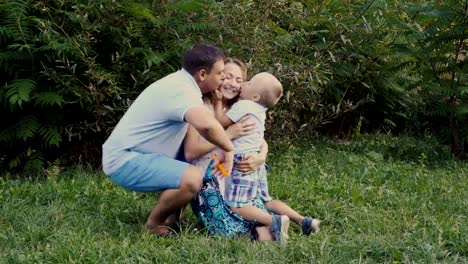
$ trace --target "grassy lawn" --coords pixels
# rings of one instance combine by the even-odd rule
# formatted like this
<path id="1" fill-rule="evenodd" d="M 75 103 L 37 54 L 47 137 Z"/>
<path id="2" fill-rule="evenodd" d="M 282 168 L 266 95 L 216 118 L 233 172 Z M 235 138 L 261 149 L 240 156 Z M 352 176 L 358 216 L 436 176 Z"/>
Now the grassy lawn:
<path id="1" fill-rule="evenodd" d="M 268 163 L 274 168 L 269 175 L 270 191 L 273 197 L 283 200 L 302 213 L 322 219 L 322 231 L 317 235 L 309 237 L 301 235 L 297 226 L 291 225 L 290 242 L 283 249 L 275 243 L 252 242 L 247 238 L 226 239 L 208 236 L 205 231 L 196 229 L 194 215 L 190 211 L 185 215 L 192 224 L 183 226 L 178 238 L 172 239 L 157 238 L 144 232 L 142 226 L 156 199 L 156 195 L 126 191 L 110 182 L 103 174 L 77 169 L 62 172 L 58 175 L 40 179 L 19 179 L 11 175 L 0 176 L 0 263 L 80 262 L 93 263 L 109 262 L 128 263 L 322 263 L 468 263 L 468 164 L 448 160 L 446 150 L 427 141 L 381 136 L 368 136 L 351 143 L 320 140 L 290 144 L 272 144 Z"/>

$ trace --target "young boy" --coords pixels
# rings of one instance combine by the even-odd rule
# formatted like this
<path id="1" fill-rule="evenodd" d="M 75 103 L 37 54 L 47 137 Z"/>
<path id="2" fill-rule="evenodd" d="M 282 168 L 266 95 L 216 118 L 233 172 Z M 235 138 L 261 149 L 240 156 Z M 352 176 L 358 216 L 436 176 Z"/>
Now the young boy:
<path id="1" fill-rule="evenodd" d="M 318 232 L 320 221 L 307 217 L 303 217 L 296 212 L 283 202 L 278 200 L 274 200 L 269 196 L 265 170 L 262 168 L 252 174 L 244 175 L 240 171 L 236 170 L 235 165 L 231 177 L 227 178 L 227 183 L 225 195 L 227 204 L 231 207 L 231 210 L 249 221 L 255 221 L 261 224 L 268 226 L 275 239 L 285 241 L 288 237 L 287 232 L 290 217 L 296 224 L 300 224 L 304 233 Z M 230 125 L 247 115 L 251 116 L 256 123 L 256 127 L 253 133 L 234 140 L 234 163 L 241 161 L 245 154 L 254 153 L 258 152 L 264 140 L 265 121 L 267 108 L 274 106 L 282 96 L 282 85 L 273 75 L 264 72 L 256 75 L 248 82 L 242 84 L 241 91 L 239 95 L 239 101 L 235 103 L 229 111 L 225 113 L 219 108 L 215 107 L 215 113 L 218 120 L 225 127 Z M 266 209 L 278 214 L 279 215 L 270 215 Z"/>

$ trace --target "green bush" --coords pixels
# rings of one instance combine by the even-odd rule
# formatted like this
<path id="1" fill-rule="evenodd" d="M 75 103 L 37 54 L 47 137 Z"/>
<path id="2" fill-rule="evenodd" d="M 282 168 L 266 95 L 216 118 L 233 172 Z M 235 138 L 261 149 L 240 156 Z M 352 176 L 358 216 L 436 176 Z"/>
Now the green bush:
<path id="1" fill-rule="evenodd" d="M 139 92 L 155 80 L 178 68 L 180 54 L 194 43 L 205 40 L 199 38 L 197 32 L 202 31 L 207 35 L 215 26 L 207 19 L 203 1 L 160 4 L 144 1 L 140 3 L 132 1 L 67 1 L 34 1 L 18 0 L 1 3 L 0 45 L 2 49 L 0 56 L 2 89 L 0 93 L 0 108 L 5 118 L 0 126 L 0 167 L 8 169 L 23 168 L 37 171 L 49 165 L 47 161 L 54 160 L 65 153 L 70 153 L 74 160 L 80 162 L 99 162 L 101 144 Z"/>
<path id="2" fill-rule="evenodd" d="M 466 141 L 466 72 L 466 34 L 466 10 L 461 2 L 413 1 L 352 1 L 345 4 L 341 1 L 258 1 L 254 0 L 236 1 L 189 0 L 179 1 L 116 1 L 108 0 L 92 1 L 78 0 L 56 1 L 11 0 L 0 2 L 0 111 L 4 117 L 0 129 L 0 168 L 37 170 L 69 162 L 100 164 L 100 146 L 137 95 L 152 82 L 180 68 L 180 55 L 194 43 L 210 43 L 221 47 L 227 55 L 237 57 L 248 63 L 250 76 L 257 72 L 268 71 L 278 76 L 283 84 L 285 92 L 281 102 L 268 112 L 267 140 L 303 137 L 319 133 L 348 138 L 368 132 L 421 132 L 430 129 L 436 133 L 444 132 L 448 118 L 451 124 L 446 135 L 457 133 L 459 147 Z M 434 73 L 427 66 L 432 59 L 439 65 L 449 65 Z M 448 60 L 455 46 L 460 56 L 455 62 Z M 447 82 L 441 77 L 454 72 L 457 81 Z M 412 8 L 415 3 L 421 7 Z"/>

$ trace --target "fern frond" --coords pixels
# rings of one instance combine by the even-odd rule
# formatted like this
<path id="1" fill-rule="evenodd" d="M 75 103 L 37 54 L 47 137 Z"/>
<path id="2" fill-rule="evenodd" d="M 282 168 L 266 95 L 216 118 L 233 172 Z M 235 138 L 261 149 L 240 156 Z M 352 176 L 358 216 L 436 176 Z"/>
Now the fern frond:
<path id="1" fill-rule="evenodd" d="M 461 105 L 463 106 L 458 106 L 455 111 L 456 116 L 461 117 L 466 117 L 468 114 L 468 105 Z"/>
<path id="2" fill-rule="evenodd" d="M 34 99 L 34 105 L 37 106 L 43 106 L 41 107 L 47 106 L 51 106 L 56 105 L 60 106 L 65 102 L 62 96 L 54 92 L 40 92 L 35 95 L 33 99 Z"/>
<path id="3" fill-rule="evenodd" d="M 4 27 L 10 30 L 15 39 L 15 40 L 23 42 L 23 43 L 32 42 L 34 37 L 28 24 L 28 14 L 31 3 L 27 0 L 11 0 L 1 4 L 0 10 L 8 10 L 8 11 L 3 22 Z"/>
<path id="4" fill-rule="evenodd" d="M 455 87 L 455 88 L 460 96 L 463 96 L 468 95 L 468 86 L 459 86 Z"/>
<path id="5" fill-rule="evenodd" d="M 0 45 L 2 45 L 8 43 L 9 38 L 10 39 L 14 36 L 12 30 L 4 26 L 0 26 Z"/>
<path id="6" fill-rule="evenodd" d="M 24 117 L 19 121 L 19 122 L 15 124 L 16 138 L 18 139 L 27 140 L 28 138 L 32 138 L 35 134 L 39 127 L 39 123 L 36 117 L 32 116 L 33 115 L 29 115 Z"/>
<path id="7" fill-rule="evenodd" d="M 11 104 L 17 104 L 21 106 L 23 102 L 29 102 L 31 98 L 30 96 L 31 92 L 35 90 L 36 88 L 36 82 L 30 79 L 17 79 L 12 82 L 6 86 L 6 96 L 9 100 Z"/>
<path id="8" fill-rule="evenodd" d="M 27 51 L 31 52 L 34 46 L 30 44 L 26 43 L 16 43 L 8 46 L 9 49 L 17 50 L 17 51 L 21 52 L 26 50 Z"/>
<path id="9" fill-rule="evenodd" d="M 162 22 L 160 18 L 155 16 L 155 15 L 152 10 L 139 3 L 131 3 L 125 10 L 131 15 L 138 18 L 143 18 L 147 19 L 153 23 L 156 24 L 161 24 Z"/>
<path id="10" fill-rule="evenodd" d="M 38 172 L 42 170 L 44 168 L 45 164 L 44 158 L 42 154 L 37 153 L 34 157 L 27 157 L 27 159 L 24 165 L 24 170 L 30 172 Z"/>
<path id="11" fill-rule="evenodd" d="M 164 62 L 165 62 L 165 55 L 160 53 L 154 52 L 154 51 L 150 49 L 145 52 L 144 51 L 145 58 L 147 62 L 147 64 L 149 68 L 153 65 L 157 66 Z"/>
<path id="12" fill-rule="evenodd" d="M 60 173 L 62 169 L 61 166 L 61 161 L 58 159 L 56 159 L 52 162 L 48 162 L 48 167 L 45 171 L 48 176 L 51 177 L 57 177 Z"/>
<path id="13" fill-rule="evenodd" d="M 52 39 L 47 42 L 43 45 L 36 49 L 39 51 L 53 51 L 58 53 L 59 54 L 64 54 L 62 53 L 73 55 L 80 55 L 78 51 L 77 46 L 78 45 L 75 41 L 65 38 L 61 38 L 57 37 L 57 38 Z"/>
<path id="14" fill-rule="evenodd" d="M 44 126 L 40 127 L 38 132 L 41 136 L 46 146 L 58 146 L 59 144 L 62 140 L 62 136 L 58 128 L 53 126 L 45 125 L 47 126 Z"/>
<path id="15" fill-rule="evenodd" d="M 168 10 L 173 10 L 187 12 L 195 12 L 203 8 L 206 3 L 206 1 L 200 0 L 196 0 L 194 1 L 175 1 L 167 5 Z"/>
<path id="16" fill-rule="evenodd" d="M 26 161 L 23 166 L 24 170 L 33 172 L 37 172 L 43 169 L 44 168 L 45 162 L 44 157 L 42 152 L 31 148 L 28 148 L 25 153 L 25 159 Z"/>
<path id="17" fill-rule="evenodd" d="M 16 135 L 16 128 L 13 126 L 0 130 L 0 142 L 2 143 L 6 143 L 11 144 L 17 140 Z"/>
<path id="18" fill-rule="evenodd" d="M 385 124 L 391 127 L 395 128 L 397 126 L 396 123 L 391 120 L 387 118 L 386 117 L 383 121 Z"/>
<path id="19" fill-rule="evenodd" d="M 25 154 L 26 153 L 19 153 L 9 160 L 8 165 L 10 169 L 14 169 L 19 167 L 21 165 L 23 158 L 24 160 Z"/>

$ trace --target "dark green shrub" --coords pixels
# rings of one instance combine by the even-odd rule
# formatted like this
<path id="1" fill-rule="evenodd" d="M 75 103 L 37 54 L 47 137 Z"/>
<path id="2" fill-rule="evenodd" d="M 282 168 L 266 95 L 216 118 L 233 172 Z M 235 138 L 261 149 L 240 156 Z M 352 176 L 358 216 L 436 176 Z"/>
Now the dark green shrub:
<path id="1" fill-rule="evenodd" d="M 153 81 L 180 67 L 179 58 L 181 53 L 194 43 L 205 40 L 199 37 L 199 31 L 208 34 L 215 26 L 207 17 L 205 8 L 209 3 L 205 1 L 192 1 L 161 4 L 149 1 L 113 1 L 109 0 L 95 1 L 74 0 L 66 1 L 38 1 L 16 0 L 0 3 L 0 58 L 1 78 L 0 104 L 3 120 L 0 129 L 0 167 L 8 169 L 25 168 L 37 171 L 47 166 L 47 162 L 67 153 L 76 161 L 99 164 L 101 144 L 138 93 Z"/>

